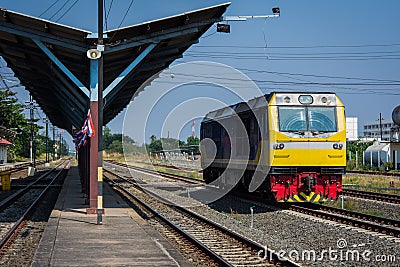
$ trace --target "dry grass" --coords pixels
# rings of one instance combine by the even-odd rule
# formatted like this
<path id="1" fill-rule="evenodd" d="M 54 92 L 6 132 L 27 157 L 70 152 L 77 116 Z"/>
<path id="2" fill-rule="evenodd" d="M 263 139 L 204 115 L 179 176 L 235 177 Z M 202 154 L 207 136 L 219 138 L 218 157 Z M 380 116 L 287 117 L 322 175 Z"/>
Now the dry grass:
<path id="1" fill-rule="evenodd" d="M 343 184 L 352 184 L 369 187 L 384 188 L 388 188 L 388 189 L 392 188 L 396 190 L 381 190 L 370 188 L 360 188 L 348 186 L 347 188 L 355 189 L 365 191 L 385 193 L 392 194 L 400 195 L 400 191 L 396 189 L 400 189 L 400 180 L 394 177 L 385 176 L 381 175 L 376 175 L 354 174 L 349 175 L 345 175 L 342 180 Z"/>

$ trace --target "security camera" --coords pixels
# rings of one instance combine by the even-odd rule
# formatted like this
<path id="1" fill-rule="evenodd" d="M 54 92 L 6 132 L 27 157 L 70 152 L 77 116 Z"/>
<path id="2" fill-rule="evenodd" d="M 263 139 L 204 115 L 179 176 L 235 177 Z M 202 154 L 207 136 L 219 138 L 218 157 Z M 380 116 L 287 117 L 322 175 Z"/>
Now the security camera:
<path id="1" fill-rule="evenodd" d="M 278 7 L 274 7 L 273 9 L 272 7 L 272 12 L 275 14 L 280 14 L 280 8 Z"/>
<path id="2" fill-rule="evenodd" d="M 96 59 L 97 59 L 101 57 L 101 52 L 99 50 L 95 49 L 91 49 L 87 51 L 87 56 L 88 58 L 93 60 Z"/>

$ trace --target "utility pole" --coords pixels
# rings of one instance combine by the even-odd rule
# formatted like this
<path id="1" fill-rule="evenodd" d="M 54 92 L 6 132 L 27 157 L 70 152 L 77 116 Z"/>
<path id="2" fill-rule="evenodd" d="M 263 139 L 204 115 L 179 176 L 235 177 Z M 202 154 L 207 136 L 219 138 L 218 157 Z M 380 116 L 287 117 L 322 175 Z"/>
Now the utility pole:
<path id="1" fill-rule="evenodd" d="M 48 146 L 49 144 L 48 139 L 49 141 L 48 132 L 48 127 L 49 121 L 47 117 L 43 119 L 43 120 L 46 125 L 46 163 L 49 163 L 49 150 Z"/>
<path id="2" fill-rule="evenodd" d="M 32 95 L 30 93 L 30 101 L 24 103 L 27 103 L 26 108 L 29 109 L 30 113 L 30 122 L 31 126 L 30 141 L 30 149 L 29 147 L 30 153 L 30 163 L 33 167 L 34 169 L 36 164 L 35 159 L 35 155 L 34 151 L 35 147 L 34 146 L 34 110 L 36 109 L 36 105 L 34 103 Z"/>
<path id="3" fill-rule="evenodd" d="M 55 157 L 56 141 L 55 133 L 56 129 L 56 126 L 52 125 L 52 137 L 53 143 L 52 156 L 52 160 L 55 161 Z"/>
<path id="4" fill-rule="evenodd" d="M 382 142 L 383 138 L 382 140 L 383 136 L 382 121 L 382 114 L 381 112 L 379 116 L 380 126 L 380 139 Z"/>
<path id="5" fill-rule="evenodd" d="M 60 160 L 61 156 L 62 148 L 61 149 L 62 141 L 63 137 L 62 139 L 62 133 L 65 131 L 61 129 L 59 131 L 58 129 L 59 135 L 59 153 L 58 157 Z"/>
<path id="6" fill-rule="evenodd" d="M 58 154 L 58 159 L 62 158 L 61 157 L 61 142 L 62 136 L 60 131 L 59 135 L 59 139 Z"/>

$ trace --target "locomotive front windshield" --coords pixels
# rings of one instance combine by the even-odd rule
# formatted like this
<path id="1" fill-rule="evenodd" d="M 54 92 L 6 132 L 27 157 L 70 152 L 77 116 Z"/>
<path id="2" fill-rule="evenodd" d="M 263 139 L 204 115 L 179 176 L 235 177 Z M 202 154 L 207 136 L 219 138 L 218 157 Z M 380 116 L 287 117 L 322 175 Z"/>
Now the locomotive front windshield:
<path id="1" fill-rule="evenodd" d="M 334 107 L 288 107 L 278 107 L 279 117 L 279 128 L 281 132 L 297 132 L 301 133 L 306 131 L 317 132 L 337 132 L 336 113 Z"/>

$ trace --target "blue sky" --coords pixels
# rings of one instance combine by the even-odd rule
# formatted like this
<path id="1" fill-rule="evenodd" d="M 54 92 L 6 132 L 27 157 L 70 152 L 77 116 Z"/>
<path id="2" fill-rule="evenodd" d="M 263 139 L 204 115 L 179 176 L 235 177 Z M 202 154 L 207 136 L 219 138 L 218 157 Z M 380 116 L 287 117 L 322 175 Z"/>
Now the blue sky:
<path id="1" fill-rule="evenodd" d="M 355 116 L 359 118 L 359 129 L 365 121 L 378 120 L 380 111 L 384 118 L 389 118 L 394 107 L 400 104 L 400 27 L 400 18 L 398 14 L 400 10 L 400 1 L 394 0 L 377 1 L 365 0 L 342 0 L 330 1 L 308 0 L 265 1 L 251 0 L 233 0 L 226 15 L 259 15 L 271 13 L 271 7 L 279 6 L 281 10 L 281 17 L 272 19 L 256 19 L 245 22 L 231 22 L 231 34 L 215 33 L 215 26 L 176 63 L 204 60 L 219 62 L 240 70 L 254 80 L 264 94 L 273 90 L 320 90 L 336 92 L 345 103 L 347 116 Z M 170 0 L 134 1 L 125 19 L 121 20 L 132 0 L 114 0 L 107 22 L 108 29 L 130 25 L 224 2 L 209 0 L 204 1 Z M 74 0 L 70 0 L 60 12 L 56 13 L 67 0 L 59 0 L 54 6 L 40 17 L 60 23 L 96 32 L 96 0 L 80 0 L 73 6 Z M 0 7 L 34 16 L 38 16 L 57 0 L 31 1 L 0 0 Z M 123 114 L 112 121 L 109 125 L 114 132 L 120 132 L 122 128 Z M 232 104 L 236 99 L 218 92 L 225 103 Z M 186 97 L 198 96 L 197 88 L 185 90 Z M 182 136 L 190 135 L 190 126 L 183 129 Z M 21 102 L 26 101 L 27 94 L 21 93 Z M 160 124 L 162 119 L 155 117 L 153 124 Z M 172 101 L 167 103 L 171 106 L 177 104 Z M 107 10 L 112 0 L 107 0 Z M 70 11 L 65 13 L 71 7 Z"/>

